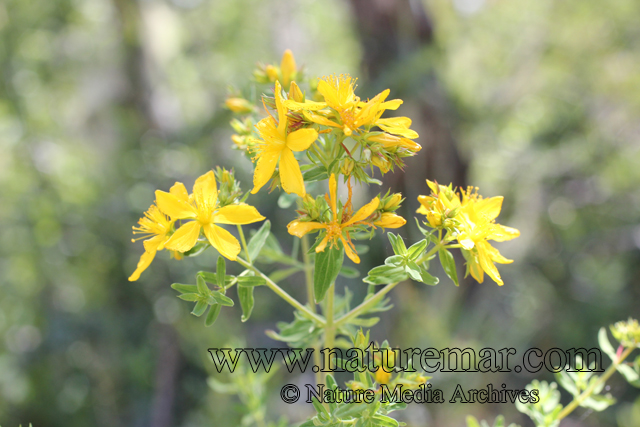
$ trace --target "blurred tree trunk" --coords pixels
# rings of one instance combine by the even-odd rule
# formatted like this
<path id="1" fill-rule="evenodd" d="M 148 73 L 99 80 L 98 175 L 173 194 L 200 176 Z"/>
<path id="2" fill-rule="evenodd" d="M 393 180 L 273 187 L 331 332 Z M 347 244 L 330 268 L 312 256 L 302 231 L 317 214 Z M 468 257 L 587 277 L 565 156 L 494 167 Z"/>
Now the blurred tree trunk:
<path id="1" fill-rule="evenodd" d="M 459 186 L 466 186 L 467 174 L 467 164 L 459 155 L 456 142 L 445 119 L 448 103 L 431 69 L 431 64 L 438 55 L 429 53 L 434 42 L 432 21 L 420 0 L 350 0 L 363 49 L 363 73 L 367 82 L 377 90 L 391 88 L 391 98 L 401 97 L 406 101 L 403 108 L 413 110 L 411 116 L 414 120 L 414 127 L 422 136 L 417 140 L 424 148 L 415 158 L 407 159 L 407 175 L 401 173 L 391 174 L 385 177 L 392 189 L 412 197 L 420 192 L 425 192 L 424 180 L 428 177 L 443 183 L 451 182 Z"/>

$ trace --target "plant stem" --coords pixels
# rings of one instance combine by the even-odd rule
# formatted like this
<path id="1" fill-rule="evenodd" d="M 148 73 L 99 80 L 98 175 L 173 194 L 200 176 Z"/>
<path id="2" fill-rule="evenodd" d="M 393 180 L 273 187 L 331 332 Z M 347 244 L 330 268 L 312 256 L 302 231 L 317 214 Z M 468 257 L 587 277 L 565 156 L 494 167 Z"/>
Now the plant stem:
<path id="1" fill-rule="evenodd" d="M 320 327 L 324 327 L 326 323 L 324 319 L 317 314 L 312 312 L 310 309 L 303 305 L 281 288 L 266 275 L 253 265 L 240 257 L 236 257 L 236 262 L 237 262 L 246 268 L 252 270 L 256 275 L 265 279 L 267 286 L 279 296 L 295 308 L 299 310 L 304 316 L 317 323 Z"/>
<path id="2" fill-rule="evenodd" d="M 334 305 L 335 283 L 332 283 L 330 287 L 327 294 L 326 312 L 325 315 L 326 319 L 325 332 L 325 340 L 324 344 L 325 348 L 333 348 L 335 340 L 335 335 L 336 331 L 334 323 Z"/>
<path id="3" fill-rule="evenodd" d="M 308 253 L 309 247 L 308 236 L 304 235 L 301 240 L 302 240 L 302 254 L 303 258 L 307 292 L 308 301 L 310 308 L 312 312 L 316 313 L 316 305 L 314 299 L 314 287 L 312 271 L 312 267 Z"/>
<path id="4" fill-rule="evenodd" d="M 252 263 L 245 238 L 241 225 L 238 224 L 237 226 L 239 234 L 241 239 L 242 245 L 244 249 L 245 255 L 249 264 L 253 264 Z"/>
<path id="5" fill-rule="evenodd" d="M 302 238 L 302 253 L 304 265 L 308 302 L 310 309 L 313 313 L 317 313 L 314 297 L 314 285 L 312 271 L 313 266 L 311 264 L 310 258 L 308 254 L 309 247 L 308 236 L 304 235 Z M 313 345 L 314 350 L 313 357 L 315 366 L 321 367 L 320 343 L 316 340 Z M 316 384 L 322 384 L 322 373 L 319 371 L 315 373 Z"/>
<path id="6" fill-rule="evenodd" d="M 629 347 L 621 354 L 619 359 L 612 364 L 600 377 L 578 396 L 559 413 L 556 419 L 559 421 L 566 417 L 594 392 L 594 390 L 604 383 L 616 372 L 617 368 L 629 355 L 634 349 L 634 347 Z"/>
<path id="7" fill-rule="evenodd" d="M 396 282 L 387 285 L 371 297 L 367 299 L 347 313 L 335 321 L 334 326 L 335 328 L 345 323 L 352 318 L 357 317 L 360 313 L 376 303 L 386 294 L 396 286 L 400 282 Z"/>

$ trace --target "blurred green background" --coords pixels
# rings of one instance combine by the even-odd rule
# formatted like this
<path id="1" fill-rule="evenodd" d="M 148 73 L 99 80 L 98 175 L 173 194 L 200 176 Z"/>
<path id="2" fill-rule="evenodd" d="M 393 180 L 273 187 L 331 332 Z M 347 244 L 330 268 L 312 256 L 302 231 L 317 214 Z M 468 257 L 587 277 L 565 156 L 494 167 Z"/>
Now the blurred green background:
<path id="1" fill-rule="evenodd" d="M 445 279 L 435 288 L 407 282 L 392 292 L 394 307 L 374 329 L 373 336 L 400 347 L 541 347 L 594 347 L 598 328 L 640 313 L 640 3 L 634 0 L 517 0 L 268 0 L 3 0 L 0 4 L 0 400 L 0 422 L 7 426 L 32 422 L 34 426 L 236 426 L 242 414 L 236 398 L 211 391 L 205 380 L 213 369 L 205 348 L 220 346 L 240 335 L 250 347 L 279 346 L 262 333 L 277 321 L 292 319 L 289 307 L 264 288 L 256 292 L 257 306 L 249 323 L 241 324 L 239 307 L 224 310 L 214 328 L 206 329 L 168 285 L 191 280 L 194 272 L 212 265 L 214 254 L 175 263 L 162 253 L 137 283 L 128 282 L 143 246 L 130 243 L 131 227 L 153 200 L 153 191 L 183 180 L 189 188 L 195 178 L 217 165 L 235 168 L 246 189 L 251 182 L 251 164 L 231 148 L 230 113 L 221 107 L 230 87 L 244 87 L 257 61 L 279 63 L 282 52 L 289 48 L 313 76 L 345 71 L 359 77 L 359 93 L 364 99 L 390 87 L 392 97 L 406 100 L 399 112 L 412 118 L 424 150 L 407 162 L 406 173 L 387 174 L 384 184 L 407 195 L 403 212 L 410 220 L 402 235 L 413 241 L 420 239 L 413 220 L 418 194 L 427 194 L 426 178 L 456 185 L 478 185 L 483 196 L 505 195 L 505 204 L 499 222 L 521 229 L 521 238 L 497 246 L 514 264 L 500 267 L 506 286 L 466 281 L 457 289 Z M 490 420 L 502 411 L 509 421 L 531 426 L 511 405 L 411 405 L 400 417 L 412 426 L 463 426 L 466 413 Z M 603 413 L 577 411 L 565 425 L 640 427 L 640 403 L 637 392 L 615 377 L 609 390 L 621 403 Z M 447 396 L 459 381 L 467 389 L 505 382 L 511 388 L 521 387 L 534 377 L 467 374 L 433 379 Z M 277 194 L 262 193 L 251 199 L 271 221 L 284 247 L 292 247 L 285 226 L 294 213 L 277 208 Z M 286 379 L 274 379 L 268 419 L 285 414 L 293 424 L 310 413 L 310 405 L 283 405 L 277 392 Z M 378 238 L 361 270 L 379 264 L 390 251 L 386 238 Z M 291 277 L 283 286 L 300 299 L 304 298 L 303 276 Z M 362 296 L 364 286 L 355 279 L 348 284 Z"/>

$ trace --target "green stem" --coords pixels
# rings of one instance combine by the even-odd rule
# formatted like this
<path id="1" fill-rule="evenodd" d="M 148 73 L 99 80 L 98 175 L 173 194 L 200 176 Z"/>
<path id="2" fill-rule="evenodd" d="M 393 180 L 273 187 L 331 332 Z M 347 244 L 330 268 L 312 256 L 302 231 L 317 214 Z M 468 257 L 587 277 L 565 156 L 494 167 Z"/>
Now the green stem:
<path id="1" fill-rule="evenodd" d="M 326 319 L 325 332 L 325 340 L 324 344 L 325 348 L 333 348 L 334 346 L 336 329 L 334 323 L 334 305 L 335 283 L 332 283 L 330 287 L 327 294 L 326 312 L 325 315 Z"/>
<path id="2" fill-rule="evenodd" d="M 557 419 L 559 421 L 566 417 L 582 403 L 599 387 L 604 383 L 616 372 L 617 368 L 629 355 L 634 349 L 634 347 L 629 347 L 621 354 L 620 358 L 616 361 L 600 376 L 598 380 L 593 383 L 569 404 L 558 414 Z"/>
<path id="3" fill-rule="evenodd" d="M 302 252 L 303 258 L 307 292 L 308 302 L 310 306 L 311 311 L 316 312 L 316 307 L 314 299 L 314 287 L 312 271 L 312 267 L 308 253 L 309 247 L 308 236 L 304 235 L 302 238 Z"/>
<path id="4" fill-rule="evenodd" d="M 314 297 L 314 286 L 311 261 L 308 253 L 309 247 L 308 236 L 304 235 L 302 238 L 302 252 L 303 258 L 307 292 L 308 304 L 313 313 L 317 313 Z M 320 345 L 317 339 L 313 346 L 314 350 L 313 357 L 315 366 L 321 367 Z M 316 384 L 322 384 L 322 373 L 319 371 L 315 373 Z"/>
<path id="5" fill-rule="evenodd" d="M 358 316 L 359 314 L 378 302 L 380 299 L 396 286 L 400 282 L 396 282 L 387 285 L 371 297 L 367 299 L 347 313 L 335 321 L 334 326 L 337 328 L 351 319 Z"/>
<path id="6" fill-rule="evenodd" d="M 310 309 L 303 305 L 281 288 L 266 275 L 253 265 L 240 257 L 236 257 L 236 262 L 248 269 L 252 270 L 256 275 L 265 279 L 267 286 L 279 296 L 295 308 L 299 310 L 305 317 L 317 323 L 320 327 L 324 327 L 326 323 L 324 319 L 317 314 L 312 312 Z"/>
<path id="7" fill-rule="evenodd" d="M 252 263 L 245 238 L 241 225 L 238 224 L 237 226 L 239 234 L 241 239 L 242 245 L 244 249 L 245 255 L 249 264 L 253 264 Z"/>

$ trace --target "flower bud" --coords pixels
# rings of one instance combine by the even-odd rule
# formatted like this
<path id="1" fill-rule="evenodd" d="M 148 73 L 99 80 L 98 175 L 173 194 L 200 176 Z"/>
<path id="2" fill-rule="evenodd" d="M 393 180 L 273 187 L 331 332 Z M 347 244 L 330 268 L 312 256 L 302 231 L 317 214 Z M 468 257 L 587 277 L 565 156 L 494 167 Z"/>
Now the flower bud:
<path id="1" fill-rule="evenodd" d="M 287 49 L 284 53 L 281 62 L 280 67 L 282 75 L 282 84 L 284 88 L 288 87 L 290 82 L 292 81 L 295 76 L 296 72 L 296 62 L 291 50 Z"/>
<path id="2" fill-rule="evenodd" d="M 383 208 L 384 211 L 390 211 L 397 207 L 399 207 L 398 206 L 402 199 L 402 195 L 399 193 L 395 193 L 387 200 Z"/>
<path id="3" fill-rule="evenodd" d="M 353 170 L 355 165 L 355 161 L 351 158 L 346 158 L 348 159 L 345 159 L 342 165 L 341 170 L 342 174 L 346 176 L 350 176 Z"/>
<path id="4" fill-rule="evenodd" d="M 293 81 L 292 80 L 289 91 L 288 98 L 297 102 L 303 102 L 304 98 L 304 96 L 298 85 Z"/>
<path id="5" fill-rule="evenodd" d="M 375 377 L 375 381 L 380 384 L 386 384 L 390 381 L 392 374 L 389 372 L 385 372 L 383 368 L 379 367 L 374 376 Z"/>
<path id="6" fill-rule="evenodd" d="M 243 98 L 236 97 L 227 98 L 225 102 L 226 107 L 233 112 L 242 114 L 251 112 L 254 110 L 254 106 L 247 100 Z"/>
<path id="7" fill-rule="evenodd" d="M 390 168 L 390 163 L 386 158 L 382 157 L 375 156 L 371 158 L 371 163 L 379 168 L 380 170 L 383 174 L 388 172 Z"/>
<path id="8" fill-rule="evenodd" d="M 611 331 L 614 337 L 625 347 L 632 347 L 637 346 L 640 342 L 640 326 L 637 320 L 630 318 L 626 321 L 622 321 L 618 322 L 611 326 Z"/>
<path id="9" fill-rule="evenodd" d="M 371 150 L 367 148 L 363 150 L 362 155 L 363 159 L 368 162 L 371 160 Z"/>
<path id="10" fill-rule="evenodd" d="M 380 219 L 374 222 L 374 225 L 384 228 L 398 228 L 403 226 L 406 224 L 406 220 L 400 216 L 390 212 L 386 212 L 382 214 Z"/>
<path id="11" fill-rule="evenodd" d="M 267 65 L 265 69 L 265 72 L 270 82 L 274 82 L 277 80 L 278 76 L 278 69 L 272 65 Z"/>

